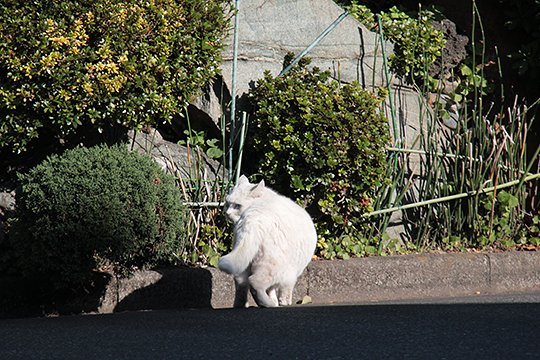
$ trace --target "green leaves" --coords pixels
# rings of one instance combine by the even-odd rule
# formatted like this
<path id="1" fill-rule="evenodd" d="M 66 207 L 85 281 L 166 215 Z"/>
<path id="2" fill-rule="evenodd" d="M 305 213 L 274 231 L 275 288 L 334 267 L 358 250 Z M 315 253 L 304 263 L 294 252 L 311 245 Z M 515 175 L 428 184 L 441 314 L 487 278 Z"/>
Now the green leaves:
<path id="1" fill-rule="evenodd" d="M 222 41 L 228 28 L 228 20 L 224 13 L 229 2 L 225 0 L 211 0 L 202 2 L 198 0 L 166 0 L 141 2 L 134 0 L 115 2 L 110 0 L 46 2 L 42 0 L 27 2 L 6 0 L 0 10 L 0 117 L 8 119 L 0 128 L 0 147 L 21 151 L 45 128 L 49 132 L 62 138 L 82 125 L 102 126 L 116 124 L 132 129 L 138 129 L 145 125 L 168 121 L 181 113 L 191 97 L 216 74 L 221 55 Z"/>
<path id="2" fill-rule="evenodd" d="M 395 44 L 394 53 L 389 57 L 391 68 L 397 75 L 402 76 L 407 80 L 422 79 L 428 81 L 427 72 L 430 67 L 441 54 L 446 45 L 446 41 L 443 33 L 433 27 L 432 22 L 438 16 L 435 12 L 428 10 L 421 10 L 416 17 L 410 16 L 395 6 L 386 11 L 378 14 L 381 20 L 385 38 Z M 353 5 L 350 9 L 352 15 L 354 16 L 371 30 L 376 30 L 378 26 L 374 15 L 367 7 L 359 5 Z"/>
<path id="3" fill-rule="evenodd" d="M 460 64 L 459 68 L 461 75 L 462 79 L 455 91 L 451 95 L 453 100 L 458 103 L 462 103 L 467 97 L 469 97 L 477 92 L 479 96 L 480 95 L 486 95 L 488 91 L 488 86 L 487 79 L 482 76 L 482 71 L 477 69 L 476 67 L 471 68 L 465 64 Z"/>
<path id="4" fill-rule="evenodd" d="M 501 191 L 497 196 L 497 199 L 504 208 L 510 210 L 518 206 L 519 202 L 518 198 L 511 194 L 505 191 Z"/>
<path id="5" fill-rule="evenodd" d="M 186 245 L 185 234 L 186 211 L 180 201 L 180 196 L 173 177 L 165 174 L 152 159 L 129 151 L 124 147 L 116 146 L 112 147 L 100 146 L 91 148 L 78 148 L 70 150 L 59 156 L 52 156 L 19 178 L 21 186 L 17 195 L 17 217 L 11 237 L 21 271 L 25 275 L 42 277 L 60 287 L 84 284 L 91 272 L 104 265 L 111 266 L 119 273 L 128 272 L 135 267 L 143 268 L 177 260 Z"/>
<path id="6" fill-rule="evenodd" d="M 315 221 L 319 233 L 326 238 L 325 243 L 329 250 L 324 252 L 319 246 L 320 253 L 326 257 L 342 257 L 366 253 L 366 245 L 360 243 L 363 224 L 359 215 L 367 211 L 375 190 L 383 181 L 386 164 L 386 155 L 384 147 L 388 141 L 388 121 L 379 110 L 381 97 L 363 89 L 358 83 L 344 84 L 329 80 L 329 74 L 316 68 L 308 69 L 309 59 L 304 59 L 285 76 L 274 78 L 267 72 L 250 93 L 250 98 L 254 107 L 246 148 L 252 150 L 250 155 L 254 162 L 251 172 L 259 174 L 278 191 L 305 205 Z M 347 241 L 338 240 L 344 236 L 351 241 L 351 247 Z"/>
<path id="7" fill-rule="evenodd" d="M 178 142 L 181 145 L 203 149 L 208 157 L 215 159 L 220 159 L 224 154 L 223 150 L 222 145 L 218 139 L 210 139 L 206 140 L 205 137 L 206 136 L 204 131 L 197 131 L 190 129 L 184 131 L 185 136 L 186 134 L 186 139 Z"/>
<path id="8" fill-rule="evenodd" d="M 224 155 L 224 151 L 222 149 L 219 145 L 219 140 L 217 139 L 211 139 L 206 141 L 207 148 L 206 153 L 207 156 L 214 159 L 219 159 Z"/>

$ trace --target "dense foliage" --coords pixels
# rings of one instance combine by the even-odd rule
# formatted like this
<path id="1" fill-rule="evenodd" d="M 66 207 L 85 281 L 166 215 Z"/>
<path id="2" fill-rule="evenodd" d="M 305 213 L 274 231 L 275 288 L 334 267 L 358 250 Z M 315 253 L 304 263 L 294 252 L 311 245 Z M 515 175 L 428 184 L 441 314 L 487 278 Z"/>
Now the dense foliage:
<path id="1" fill-rule="evenodd" d="M 0 134 L 0 148 L 7 147 L 17 151 L 24 150 L 30 140 L 38 137 L 44 130 L 57 136 L 63 136 L 81 125 L 91 124 L 97 127 L 114 124 L 137 130 L 145 125 L 168 121 L 181 114 L 190 97 L 216 74 L 222 48 L 221 42 L 229 24 L 224 14 L 228 0 L 153 0 L 141 2 L 136 0 L 113 1 L 109 0 L 30 1 L 4 0 L 0 9 Z"/>
<path id="2" fill-rule="evenodd" d="M 82 284 L 92 272 L 100 266 L 111 266 L 119 273 L 126 272 L 135 267 L 143 268 L 175 260 L 183 250 L 185 210 L 181 204 L 174 178 L 166 174 L 148 157 L 130 152 L 124 147 L 117 146 L 111 147 L 100 146 L 91 148 L 78 148 L 67 151 L 62 156 L 53 156 L 20 177 L 20 187 L 17 194 L 17 220 L 10 238 L 23 274 L 29 277 L 39 277 L 54 281 L 57 286 Z"/>
<path id="3" fill-rule="evenodd" d="M 281 193 L 294 198 L 305 206 L 314 218 L 317 226 L 320 240 L 319 244 L 322 255 L 327 257 L 346 256 L 351 253 L 357 255 L 365 253 L 365 244 L 360 244 L 362 216 L 370 207 L 375 189 L 383 183 L 386 166 L 385 146 L 388 142 L 388 131 L 387 118 L 378 110 L 383 98 L 364 89 L 357 83 L 343 84 L 330 80 L 329 73 L 307 67 L 309 61 L 304 59 L 284 76 L 274 78 L 268 71 L 257 83 L 256 88 L 249 93 L 254 107 L 253 117 L 247 139 L 249 143 L 247 147 L 255 153 L 256 172 Z M 290 53 L 284 63 L 292 59 Z"/>
<path id="4" fill-rule="evenodd" d="M 432 24 L 437 15 L 432 11 L 424 9 L 413 15 L 406 13 L 394 6 L 387 11 L 381 11 L 377 16 L 380 20 L 385 38 L 394 44 L 394 53 L 389 58 L 391 68 L 394 73 L 409 81 L 418 80 L 425 81 L 430 67 L 441 55 L 446 43 L 444 35 L 441 31 L 436 29 Z M 365 6 L 354 3 L 349 8 L 350 13 L 354 16 L 371 30 L 376 31 L 379 27 L 379 23 L 375 15 Z"/>
<path id="5" fill-rule="evenodd" d="M 395 0 L 334 0 L 338 5 L 345 7 L 361 4 L 366 6 L 374 12 L 378 12 L 386 10 L 393 6 L 399 5 L 403 1 Z"/>

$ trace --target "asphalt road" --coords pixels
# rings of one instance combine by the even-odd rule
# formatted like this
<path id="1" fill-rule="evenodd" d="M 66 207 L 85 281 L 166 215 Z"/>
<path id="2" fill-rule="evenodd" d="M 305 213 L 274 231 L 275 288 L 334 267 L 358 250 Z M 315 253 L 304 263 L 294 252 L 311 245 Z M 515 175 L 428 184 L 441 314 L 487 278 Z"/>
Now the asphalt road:
<path id="1" fill-rule="evenodd" d="M 130 312 L 106 315 L 67 316 L 52 318 L 12 319 L 0 320 L 0 359 L 414 359 L 540 359 L 540 303 L 498 303 L 458 303 L 327 306 L 297 306 L 275 309 L 259 309 L 193 310 Z"/>

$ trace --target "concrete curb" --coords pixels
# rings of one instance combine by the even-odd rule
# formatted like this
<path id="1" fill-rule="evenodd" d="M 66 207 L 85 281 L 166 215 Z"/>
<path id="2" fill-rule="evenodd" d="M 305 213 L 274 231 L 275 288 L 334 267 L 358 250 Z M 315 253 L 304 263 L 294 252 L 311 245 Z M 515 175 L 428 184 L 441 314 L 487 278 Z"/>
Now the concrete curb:
<path id="1" fill-rule="evenodd" d="M 427 298 L 447 297 L 482 294 L 535 291 L 540 290 L 540 252 L 505 252 L 501 253 L 466 253 L 410 255 L 327 261 L 313 261 L 299 280 L 294 293 L 294 301 L 300 300 L 306 295 L 310 296 L 314 304 L 358 303 Z M 153 271 L 140 272 L 129 278 L 111 282 L 98 310 L 104 312 L 133 309 L 175 307 L 201 307 L 224 308 L 232 307 L 234 295 L 234 284 L 232 278 L 216 269 L 175 269 L 157 272 Z"/>
<path id="2" fill-rule="evenodd" d="M 499 253 L 473 253 L 423 254 L 327 261 L 321 260 L 312 262 L 298 281 L 292 300 L 299 301 L 306 295 L 310 296 L 314 305 L 369 303 L 422 299 L 448 298 L 473 295 L 535 292 L 540 291 L 540 252 L 503 252 Z M 32 288 L 13 279 L 0 279 L 0 318 L 7 317 L 34 316 L 53 314 L 94 313 L 108 313 L 132 310 L 191 308 L 232 308 L 234 296 L 234 284 L 231 276 L 212 268 L 169 268 L 160 270 L 140 271 L 127 278 L 116 278 L 108 274 L 101 274 L 101 285 L 96 287 L 94 292 L 44 304 Z"/>
<path id="3" fill-rule="evenodd" d="M 307 278 L 309 293 L 315 303 L 326 303 L 369 302 L 406 299 L 461 296 L 485 293 L 520 292 L 540 289 L 540 253 L 509 252 L 507 253 L 490 253 L 428 254 L 357 259 L 349 262 L 338 261 L 314 263 L 307 271 Z"/>

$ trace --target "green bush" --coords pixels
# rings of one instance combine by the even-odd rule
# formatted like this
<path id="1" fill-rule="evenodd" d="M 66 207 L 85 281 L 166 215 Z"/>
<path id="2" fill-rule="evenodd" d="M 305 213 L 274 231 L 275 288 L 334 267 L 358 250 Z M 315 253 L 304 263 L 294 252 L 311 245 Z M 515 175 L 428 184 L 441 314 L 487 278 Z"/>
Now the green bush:
<path id="1" fill-rule="evenodd" d="M 390 66 L 393 72 L 408 81 L 421 81 L 422 84 L 428 80 L 428 71 L 432 64 L 440 57 L 446 44 L 446 40 L 443 33 L 433 27 L 432 23 L 438 15 L 433 11 L 428 9 L 421 10 L 413 17 L 394 6 L 386 12 L 380 12 L 379 16 L 383 28 L 385 39 L 394 44 L 394 53 L 389 56 Z M 365 6 L 354 3 L 349 8 L 350 13 L 372 31 L 378 30 L 378 22 L 374 14 Z"/>
<path id="2" fill-rule="evenodd" d="M 123 146 L 98 146 L 91 148 L 81 147 L 67 151 L 59 156 L 52 156 L 20 177 L 20 187 L 17 193 L 17 210 L 13 233 L 10 237 L 23 273 L 29 277 L 49 278 L 57 285 L 78 285 L 83 283 L 93 270 L 101 266 L 111 266 L 119 273 L 125 273 L 134 268 L 146 268 L 179 258 L 183 250 L 185 238 L 184 234 L 185 210 L 180 202 L 180 195 L 175 185 L 175 178 L 165 174 L 149 157 L 130 152 Z"/>
<path id="3" fill-rule="evenodd" d="M 58 136 L 63 136 L 81 125 L 92 125 L 98 127 L 115 124 L 132 129 L 141 129 L 144 125 L 165 122 L 181 114 L 190 97 L 216 74 L 228 21 L 224 13 L 228 0 L 154 0 L 141 2 L 136 0 L 113 1 L 109 0 L 31 1 L 5 0 L 0 7 L 0 119 L 0 147 L 8 147 L 18 151 L 24 150 L 30 140 L 36 138 L 45 130 Z"/>
<path id="4" fill-rule="evenodd" d="M 359 83 L 341 84 L 329 79 L 329 73 L 307 67 L 309 60 L 304 59 L 284 76 L 273 78 L 268 71 L 249 94 L 254 108 L 247 138 L 248 144 L 246 148 L 254 152 L 255 169 L 266 181 L 280 192 L 295 199 L 306 206 L 316 222 L 319 236 L 319 249 L 324 257 L 345 257 L 350 254 L 359 255 L 368 251 L 368 245 L 362 237 L 362 222 L 361 215 L 370 209 L 375 190 L 383 183 L 387 163 L 385 147 L 389 140 L 387 118 L 378 110 L 385 94 L 377 95 L 363 89 Z M 292 57 L 290 53 L 284 63 L 289 62 Z"/>
<path id="5" fill-rule="evenodd" d="M 387 9 L 395 5 L 399 5 L 403 1 L 395 0 L 335 0 L 336 3 L 343 7 L 347 8 L 353 6 L 364 6 L 370 9 L 375 12 L 379 12 Z M 363 5 L 359 5 L 360 2 Z"/>

